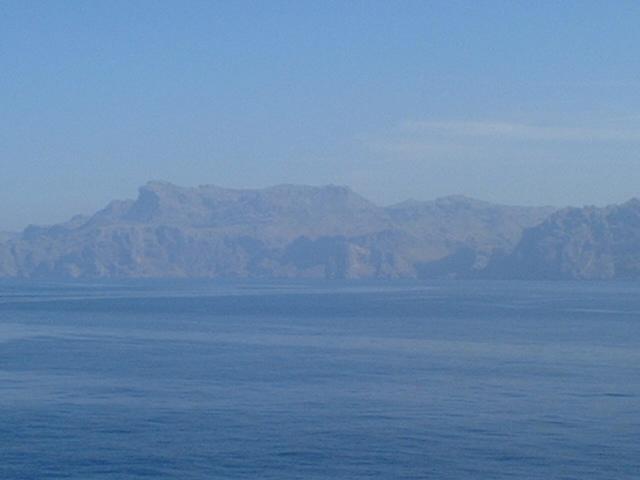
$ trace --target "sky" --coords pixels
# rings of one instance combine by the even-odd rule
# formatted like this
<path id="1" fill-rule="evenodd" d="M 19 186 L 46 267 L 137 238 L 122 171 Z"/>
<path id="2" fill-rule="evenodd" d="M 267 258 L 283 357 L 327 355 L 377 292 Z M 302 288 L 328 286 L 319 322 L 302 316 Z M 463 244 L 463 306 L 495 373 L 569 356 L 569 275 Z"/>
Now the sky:
<path id="1" fill-rule="evenodd" d="M 150 180 L 163 180 L 186 186 L 209 184 L 238 188 L 255 188 L 284 183 L 347 185 L 380 205 L 411 198 L 425 200 L 451 194 L 463 194 L 500 203 L 555 206 L 617 203 L 640 193 L 640 2 L 634 1 L 357 1 L 73 1 L 0 0 L 0 230 L 18 230 L 29 224 L 59 223 L 75 214 L 93 212 L 115 198 L 134 198 L 138 187 Z"/>

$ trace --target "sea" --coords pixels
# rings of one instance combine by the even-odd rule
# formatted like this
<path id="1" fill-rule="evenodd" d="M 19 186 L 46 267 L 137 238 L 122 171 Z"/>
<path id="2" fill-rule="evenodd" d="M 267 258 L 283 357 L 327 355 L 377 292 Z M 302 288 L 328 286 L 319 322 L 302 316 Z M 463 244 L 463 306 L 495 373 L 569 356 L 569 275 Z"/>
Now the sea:
<path id="1" fill-rule="evenodd" d="M 615 480 L 640 478 L 640 283 L 448 281 L 430 282 L 290 282 L 138 281 L 99 283 L 42 283 L 11 281 L 0 282 L 0 480 L 76 479 L 80 480 L 167 479 L 536 479 Z"/>

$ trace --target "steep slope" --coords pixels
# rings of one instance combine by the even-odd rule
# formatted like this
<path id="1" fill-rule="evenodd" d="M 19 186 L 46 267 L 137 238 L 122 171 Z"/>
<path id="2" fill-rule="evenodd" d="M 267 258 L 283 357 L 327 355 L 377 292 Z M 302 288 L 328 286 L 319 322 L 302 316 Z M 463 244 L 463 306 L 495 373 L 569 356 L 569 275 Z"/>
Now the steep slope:
<path id="1" fill-rule="evenodd" d="M 558 211 L 538 226 L 525 230 L 521 240 L 512 253 L 504 258 L 494 259 L 486 273 L 494 277 L 509 278 L 553 279 L 585 279 L 640 278 L 640 200 L 633 199 L 623 204 L 599 208 L 593 207 L 569 208 Z"/>

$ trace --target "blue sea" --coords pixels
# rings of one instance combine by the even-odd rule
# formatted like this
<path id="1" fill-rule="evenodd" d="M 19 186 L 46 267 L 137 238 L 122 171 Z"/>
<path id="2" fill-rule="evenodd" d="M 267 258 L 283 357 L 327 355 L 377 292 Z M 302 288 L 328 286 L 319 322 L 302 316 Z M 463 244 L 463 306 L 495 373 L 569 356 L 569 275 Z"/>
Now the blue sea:
<path id="1" fill-rule="evenodd" d="M 0 283 L 0 479 L 382 479 L 640 479 L 640 284 L 628 283 L 430 282 L 359 283 L 249 282 L 184 282 L 68 283 Z"/>

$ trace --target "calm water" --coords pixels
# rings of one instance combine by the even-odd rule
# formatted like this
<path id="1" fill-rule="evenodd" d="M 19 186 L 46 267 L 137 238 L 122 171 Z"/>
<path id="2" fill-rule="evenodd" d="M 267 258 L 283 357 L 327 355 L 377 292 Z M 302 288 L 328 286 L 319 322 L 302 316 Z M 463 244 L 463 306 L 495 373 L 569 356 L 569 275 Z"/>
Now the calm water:
<path id="1" fill-rule="evenodd" d="M 214 479 L 507 479 L 639 479 L 640 472 L 640 284 L 497 283 L 464 283 L 426 284 L 267 284 L 143 283 L 96 285 L 23 285 L 0 282 L 0 479 Z"/>

